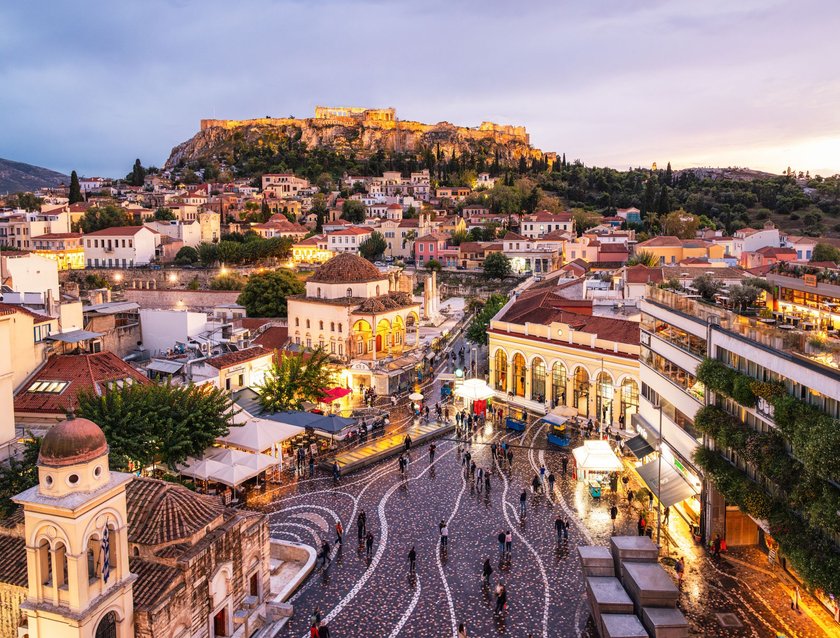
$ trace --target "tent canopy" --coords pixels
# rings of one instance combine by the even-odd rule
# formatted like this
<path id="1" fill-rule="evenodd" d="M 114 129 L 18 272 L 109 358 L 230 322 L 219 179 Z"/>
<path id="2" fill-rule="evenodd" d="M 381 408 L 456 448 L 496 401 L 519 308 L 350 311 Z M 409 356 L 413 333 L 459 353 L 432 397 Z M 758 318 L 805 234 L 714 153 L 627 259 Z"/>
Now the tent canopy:
<path id="1" fill-rule="evenodd" d="M 324 416 L 322 415 L 300 411 L 286 411 L 263 415 L 267 419 L 280 423 L 302 427 L 315 427 L 313 424 Z"/>
<path id="2" fill-rule="evenodd" d="M 573 450 L 573 454 L 578 467 L 582 470 L 604 472 L 619 471 L 623 469 L 623 465 L 611 448 L 609 442 L 601 440 L 586 440 L 583 445 Z"/>
<path id="3" fill-rule="evenodd" d="M 658 459 L 637 468 L 637 472 L 648 487 L 657 497 L 664 507 L 669 507 L 695 494 L 695 490 L 675 468 L 668 462 L 661 463 L 661 495 L 660 491 L 660 460 Z"/>
<path id="4" fill-rule="evenodd" d="M 319 418 L 308 426 L 331 434 L 336 434 L 345 428 L 354 424 L 357 422 L 353 419 L 332 415 L 325 416 L 323 415 L 313 415 Z"/>
<path id="5" fill-rule="evenodd" d="M 350 389 L 341 387 L 335 387 L 330 389 L 326 389 L 322 391 L 322 396 L 321 401 L 324 403 L 331 403 L 346 396 L 352 392 Z"/>
<path id="6" fill-rule="evenodd" d="M 279 423 L 264 419 L 253 419 L 239 427 L 231 428 L 229 434 L 218 439 L 219 442 L 252 452 L 261 452 L 270 448 L 276 444 L 298 435 L 304 431 L 302 427 Z"/>
<path id="7" fill-rule="evenodd" d="M 261 472 L 278 464 L 278 460 L 269 455 L 257 453 L 252 453 L 234 449 L 219 448 L 214 450 L 208 455 L 210 459 L 229 466 L 234 465 L 240 465 Z"/>
<path id="8" fill-rule="evenodd" d="M 551 413 L 547 413 L 542 419 L 544 421 L 553 425 L 561 426 L 561 425 L 565 424 L 568 419 L 564 417 Z"/>
<path id="9" fill-rule="evenodd" d="M 180 474 L 201 480 L 211 480 L 210 475 L 214 472 L 223 469 L 223 464 L 218 461 L 207 458 L 200 459 L 192 458 L 188 458 L 185 463 L 178 467 Z"/>
<path id="10" fill-rule="evenodd" d="M 476 401 L 485 400 L 493 397 L 495 393 L 486 382 L 481 379 L 468 379 L 454 391 L 456 395 L 470 401 Z"/>

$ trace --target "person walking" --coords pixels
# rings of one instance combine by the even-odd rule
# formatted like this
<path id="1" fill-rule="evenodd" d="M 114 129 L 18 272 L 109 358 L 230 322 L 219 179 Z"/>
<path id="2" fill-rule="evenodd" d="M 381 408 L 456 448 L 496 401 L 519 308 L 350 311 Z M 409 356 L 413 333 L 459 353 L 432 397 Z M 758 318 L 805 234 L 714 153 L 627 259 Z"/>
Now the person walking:
<path id="1" fill-rule="evenodd" d="M 558 516 L 555 520 L 554 525 L 558 543 L 563 539 L 564 522 L 562 518 Z"/>
<path id="2" fill-rule="evenodd" d="M 612 523 L 612 530 L 614 533 L 615 529 L 615 524 L 618 512 L 618 509 L 614 502 L 610 509 L 610 515 Z"/>
<path id="3" fill-rule="evenodd" d="M 458 629 L 457 638 L 468 638 L 467 630 L 465 624 L 463 623 L 459 623 Z"/>
<path id="4" fill-rule="evenodd" d="M 366 547 L 366 553 L 368 560 L 372 557 L 374 538 L 373 534 L 370 530 L 367 534 L 365 543 Z"/>
<path id="5" fill-rule="evenodd" d="M 411 450 L 412 440 L 409 434 L 406 434 L 404 441 L 405 452 L 407 453 Z"/>
<path id="6" fill-rule="evenodd" d="M 631 508 L 634 496 L 634 492 L 633 492 L 632 488 L 628 490 L 627 491 L 627 498 L 628 508 Z"/>
<path id="7" fill-rule="evenodd" d="M 532 480 L 532 489 L 534 493 L 535 494 L 541 491 L 542 487 L 542 484 L 540 480 L 538 475 L 535 474 Z"/>
<path id="8" fill-rule="evenodd" d="M 544 483 L 547 470 L 544 464 L 541 464 L 539 471 L 539 477 L 541 484 Z"/>
<path id="9" fill-rule="evenodd" d="M 562 475 L 565 477 L 567 473 L 568 460 L 568 456 L 563 456 L 561 461 L 562 471 Z"/>
<path id="10" fill-rule="evenodd" d="M 441 545 L 442 550 L 446 551 L 448 547 L 448 524 L 442 519 L 439 524 L 439 533 Z"/>
<path id="11" fill-rule="evenodd" d="M 324 570 L 328 567 L 332 560 L 330 555 L 331 547 L 328 541 L 324 540 L 321 547 L 321 551 Z"/>
<path id="12" fill-rule="evenodd" d="M 507 599 L 507 595 L 505 586 L 501 583 L 499 583 L 496 588 L 496 600 L 495 613 L 500 614 L 504 613 L 506 607 Z"/>
<path id="13" fill-rule="evenodd" d="M 638 536 L 644 536 L 645 532 L 646 525 L 646 521 L 643 513 L 640 513 L 637 523 L 637 528 Z"/>
<path id="14" fill-rule="evenodd" d="M 483 584 L 486 588 L 490 586 L 490 578 L 493 571 L 489 558 L 486 558 L 484 562 L 482 572 Z"/>
<path id="15" fill-rule="evenodd" d="M 336 539 L 336 544 L 343 547 L 343 526 L 340 520 L 338 520 L 335 525 Z"/>
<path id="16" fill-rule="evenodd" d="M 446 422 L 448 423 L 449 421 L 450 413 L 449 408 L 450 407 L 446 406 L 444 408 L 444 417 Z"/>
<path id="17" fill-rule="evenodd" d="M 475 485 L 478 492 L 482 491 L 483 484 L 484 472 L 483 468 L 479 467 L 477 471 L 476 476 Z"/>
<path id="18" fill-rule="evenodd" d="M 508 449 L 507 453 L 508 467 L 509 469 L 512 468 L 513 455 L 513 451 L 512 449 Z"/>
<path id="19" fill-rule="evenodd" d="M 474 476 L 476 471 L 476 466 L 477 468 L 475 461 L 471 461 L 470 465 L 470 469 L 469 472 L 470 476 Z"/>
<path id="20" fill-rule="evenodd" d="M 495 460 L 497 453 L 497 445 L 494 441 L 490 446 L 491 454 L 491 458 Z"/>
<path id="21" fill-rule="evenodd" d="M 340 477 L 340 468 L 336 460 L 334 462 L 332 467 L 333 481 L 336 485 L 339 481 Z"/>
<path id="22" fill-rule="evenodd" d="M 564 541 L 568 541 L 569 529 L 570 522 L 563 519 L 563 531 Z"/>
<path id="23" fill-rule="evenodd" d="M 357 526 L 358 540 L 360 545 L 365 537 L 366 527 L 366 515 L 365 511 L 361 511 L 357 518 Z"/>
<path id="24" fill-rule="evenodd" d="M 509 558 L 512 551 L 512 531 L 508 530 L 505 535 L 505 551 Z"/>
<path id="25" fill-rule="evenodd" d="M 497 536 L 497 540 L 499 545 L 499 553 L 501 557 L 505 552 L 505 547 L 506 535 L 504 530 L 501 530 Z"/>
<path id="26" fill-rule="evenodd" d="M 314 467 L 315 461 L 314 456 L 310 450 L 308 457 L 309 478 L 312 478 L 314 475 Z"/>
<path id="27" fill-rule="evenodd" d="M 413 576 L 416 572 L 416 553 L 415 548 L 416 547 L 412 546 L 408 554 L 409 568 L 409 574 Z"/>
<path id="28" fill-rule="evenodd" d="M 524 517 L 526 513 L 527 492 L 524 490 L 522 490 L 519 500 L 520 508 L 519 506 L 520 512 L 520 517 Z"/>
<path id="29" fill-rule="evenodd" d="M 667 526 L 669 522 L 670 512 L 670 507 L 666 506 L 663 513 L 664 524 Z"/>
<path id="30" fill-rule="evenodd" d="M 713 543 L 713 557 L 718 560 L 720 557 L 722 542 L 720 534 L 716 534 Z"/>
<path id="31" fill-rule="evenodd" d="M 685 562 L 684 557 L 680 556 L 677 560 L 675 564 L 675 570 L 677 575 L 678 581 L 678 588 L 681 589 L 682 587 L 685 569 Z"/>
<path id="32" fill-rule="evenodd" d="M 549 493 L 553 495 L 554 491 L 555 481 L 555 477 L 553 473 L 549 473 L 548 478 Z"/>

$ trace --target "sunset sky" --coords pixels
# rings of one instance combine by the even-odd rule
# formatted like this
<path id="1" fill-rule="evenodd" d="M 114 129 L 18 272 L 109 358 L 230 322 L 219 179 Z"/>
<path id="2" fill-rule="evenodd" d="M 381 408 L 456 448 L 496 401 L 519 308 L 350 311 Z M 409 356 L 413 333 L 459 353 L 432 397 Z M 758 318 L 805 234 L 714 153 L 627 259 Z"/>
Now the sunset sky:
<path id="1" fill-rule="evenodd" d="M 401 119 L 475 126 L 484 120 L 527 126 L 533 145 L 593 164 L 626 169 L 629 165 L 746 166 L 779 174 L 785 167 L 827 175 L 840 172 L 840 34 L 840 2 L 820 1 L 705 0 L 701 2 L 630 1 L 367 1 L 284 0 L 100 2 L 7 2 L 0 5 L 0 157 L 86 175 L 119 176 L 128 172 L 136 156 L 146 165 L 162 165 L 173 146 L 195 134 L 203 117 L 311 116 L 315 105 L 394 106 Z"/>

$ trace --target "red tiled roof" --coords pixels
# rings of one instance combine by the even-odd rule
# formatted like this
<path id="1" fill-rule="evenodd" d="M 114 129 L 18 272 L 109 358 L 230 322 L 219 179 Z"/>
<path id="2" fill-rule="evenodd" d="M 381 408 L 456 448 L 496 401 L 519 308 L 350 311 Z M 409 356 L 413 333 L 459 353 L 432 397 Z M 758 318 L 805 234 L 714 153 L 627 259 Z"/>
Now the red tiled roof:
<path id="1" fill-rule="evenodd" d="M 41 239 L 71 239 L 80 238 L 84 235 L 81 233 L 49 233 L 41 235 L 31 237 L 32 240 Z"/>
<path id="2" fill-rule="evenodd" d="M 269 350 L 278 350 L 282 348 L 288 340 L 288 327 L 282 326 L 273 326 L 266 329 L 257 337 L 253 341 L 253 343 Z"/>
<path id="3" fill-rule="evenodd" d="M 319 242 L 323 242 L 327 239 L 325 235 L 314 235 L 314 236 L 304 239 L 293 245 L 298 246 L 317 246 Z"/>
<path id="4" fill-rule="evenodd" d="M 328 233 L 330 235 L 341 236 L 356 235 L 360 235 L 369 234 L 373 232 L 370 228 L 365 229 L 356 227 L 352 227 Z"/>
<path id="5" fill-rule="evenodd" d="M 523 236 L 512 231 L 508 231 L 503 237 L 503 241 L 525 241 L 527 242 L 531 240 Z"/>
<path id="6" fill-rule="evenodd" d="M 21 587 L 27 587 L 28 579 L 25 539 L 21 536 L 3 533 L 0 537 L 0 583 Z"/>
<path id="7" fill-rule="evenodd" d="M 0 310 L 3 310 L 2 314 L 10 314 L 17 312 L 28 316 L 32 318 L 34 324 L 39 324 L 54 320 L 54 318 L 49 316 L 40 314 L 22 306 L 12 304 L 0 303 Z"/>
<path id="8" fill-rule="evenodd" d="M 663 273 L 661 268 L 651 268 L 640 264 L 625 268 L 625 281 L 628 283 L 646 283 L 650 282 L 657 283 L 664 281 Z"/>
<path id="9" fill-rule="evenodd" d="M 109 350 L 97 353 L 72 355 L 55 355 L 49 358 L 18 392 L 14 398 L 15 411 L 25 413 L 61 414 L 77 407 L 77 395 L 83 391 L 91 391 L 101 395 L 107 382 L 130 379 L 137 383 L 151 383 L 147 378 Z M 70 384 L 59 393 L 29 392 L 28 388 L 37 381 L 62 381 Z"/>
<path id="10" fill-rule="evenodd" d="M 85 236 L 131 236 L 135 235 L 144 229 L 154 233 L 157 232 L 145 226 L 119 226 L 117 227 L 112 227 L 89 233 L 86 233 Z"/>
<path id="11" fill-rule="evenodd" d="M 143 612 L 154 608 L 155 604 L 173 589 L 183 586 L 183 578 L 181 573 L 177 568 L 160 563 L 144 560 L 137 557 L 130 557 L 129 562 L 130 571 L 138 577 L 133 586 L 133 605 L 135 612 Z"/>
<path id="12" fill-rule="evenodd" d="M 238 364 L 257 359 L 272 353 L 259 345 L 241 350 L 216 356 L 206 360 L 206 364 L 217 369 L 223 369 Z"/>
<path id="13" fill-rule="evenodd" d="M 647 247 L 663 247 L 682 246 L 683 244 L 682 240 L 675 236 L 656 236 L 638 244 L 637 245 L 637 250 Z"/>

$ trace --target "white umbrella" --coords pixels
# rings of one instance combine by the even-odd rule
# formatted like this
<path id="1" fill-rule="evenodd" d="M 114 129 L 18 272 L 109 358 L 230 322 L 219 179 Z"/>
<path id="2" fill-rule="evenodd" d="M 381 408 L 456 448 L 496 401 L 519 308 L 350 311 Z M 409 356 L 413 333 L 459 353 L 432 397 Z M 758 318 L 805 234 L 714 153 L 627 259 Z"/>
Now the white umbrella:
<path id="1" fill-rule="evenodd" d="M 198 459 L 192 458 L 188 458 L 186 462 L 178 467 L 180 474 L 204 481 L 210 480 L 210 477 L 213 472 L 224 469 L 224 465 L 218 461 L 208 458 Z"/>
<path id="2" fill-rule="evenodd" d="M 578 415 L 578 411 L 576 408 L 569 406 L 556 406 L 552 411 L 552 413 L 562 417 L 574 417 Z"/>
<path id="3" fill-rule="evenodd" d="M 408 398 L 412 401 L 420 401 L 424 399 L 424 398 L 423 394 L 417 392 L 413 392 L 415 393 L 410 394 Z"/>
<path id="4" fill-rule="evenodd" d="M 218 482 L 235 488 L 249 479 L 255 477 L 260 471 L 241 465 L 226 465 L 219 463 L 219 468 L 210 473 L 207 480 Z"/>
<path id="5" fill-rule="evenodd" d="M 293 437 L 303 432 L 305 428 L 264 419 L 253 418 L 240 427 L 231 428 L 228 435 L 216 439 L 221 443 L 253 452 L 261 452 L 270 448 L 275 444 Z"/>
<path id="6" fill-rule="evenodd" d="M 469 379 L 463 383 L 460 387 L 456 388 L 455 394 L 467 400 L 472 401 L 486 400 L 494 396 L 495 393 L 489 385 L 484 381 L 480 379 Z"/>
<path id="7" fill-rule="evenodd" d="M 610 445 L 607 441 L 599 440 L 584 441 L 584 445 L 574 449 L 573 454 L 579 469 L 600 472 L 604 472 L 619 471 L 623 469 L 623 465 L 613 451 Z"/>

